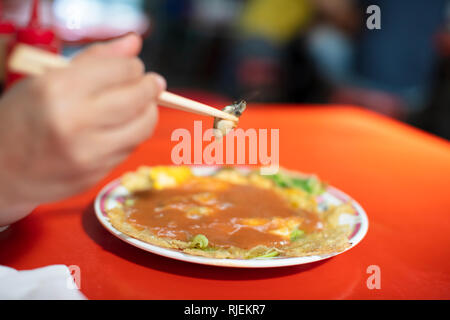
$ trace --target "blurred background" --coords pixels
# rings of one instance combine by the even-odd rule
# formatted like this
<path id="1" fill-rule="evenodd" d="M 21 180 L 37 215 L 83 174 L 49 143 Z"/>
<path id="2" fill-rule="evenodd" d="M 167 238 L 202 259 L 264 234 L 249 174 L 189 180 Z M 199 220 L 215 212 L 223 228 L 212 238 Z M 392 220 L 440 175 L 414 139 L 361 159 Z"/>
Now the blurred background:
<path id="1" fill-rule="evenodd" d="M 37 33 L 47 49 L 70 56 L 93 41 L 109 39 L 130 32 L 137 32 L 145 38 L 141 56 L 148 70 L 159 72 L 167 78 L 170 89 L 200 100 L 230 101 L 242 98 L 251 102 L 308 104 L 354 104 L 400 120 L 450 140 L 450 0 L 199 0 L 41 0 L 3 0 L 1 9 L 0 43 L 4 44 L 3 58 L 7 55 L 12 43 L 19 41 L 16 30 L 43 29 Z M 365 11 L 371 5 L 379 6 L 381 13 L 381 29 L 369 29 L 365 23 L 371 14 Z M 39 14 L 30 21 L 32 6 L 37 4 Z M 53 33 L 45 37 L 40 34 L 42 30 Z M 23 41 L 29 41 L 28 32 Z"/>

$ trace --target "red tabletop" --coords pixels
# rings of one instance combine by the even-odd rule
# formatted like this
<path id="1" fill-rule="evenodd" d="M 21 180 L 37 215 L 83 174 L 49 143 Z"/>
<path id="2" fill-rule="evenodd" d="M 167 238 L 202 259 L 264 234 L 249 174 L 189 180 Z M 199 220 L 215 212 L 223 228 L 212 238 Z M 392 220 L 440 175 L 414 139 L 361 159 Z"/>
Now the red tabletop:
<path id="1" fill-rule="evenodd" d="M 448 142 L 392 120 L 358 108 L 272 105 L 268 106 L 250 106 L 242 118 L 240 126 L 244 128 L 280 128 L 280 164 L 290 169 L 316 173 L 323 179 L 351 195 L 365 208 L 370 222 L 368 234 L 362 242 L 348 252 L 324 261 L 301 266 L 266 269 L 232 269 L 186 263 L 158 256 L 131 246 L 114 237 L 100 225 L 94 214 L 93 201 L 101 187 L 124 172 L 140 165 L 171 164 L 170 151 L 176 143 L 169 140 L 172 129 L 185 127 L 192 130 L 194 118 L 206 120 L 203 128 L 211 126 L 211 119 L 165 109 L 160 111 L 160 122 L 154 136 L 140 147 L 129 159 L 91 190 L 66 201 L 37 208 L 31 215 L 0 233 L 0 264 L 23 270 L 54 264 L 78 265 L 81 271 L 81 290 L 90 299 L 345 299 L 450 298 L 450 146 Z M 379 266 L 381 273 L 381 289 L 369 289 L 366 284 L 368 276 L 367 270 L 370 265 Z"/>

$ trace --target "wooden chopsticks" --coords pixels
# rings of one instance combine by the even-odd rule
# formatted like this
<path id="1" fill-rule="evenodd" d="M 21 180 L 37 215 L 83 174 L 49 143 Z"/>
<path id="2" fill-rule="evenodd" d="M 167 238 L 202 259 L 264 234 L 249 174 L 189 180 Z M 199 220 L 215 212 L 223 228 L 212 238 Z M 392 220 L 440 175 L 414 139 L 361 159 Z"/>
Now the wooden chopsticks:
<path id="1" fill-rule="evenodd" d="M 56 54 L 24 44 L 19 44 L 9 58 L 8 64 L 10 69 L 19 73 L 31 75 L 39 75 L 44 73 L 49 68 L 57 68 L 66 67 L 70 64 L 70 60 Z M 204 104 L 166 91 L 162 92 L 158 98 L 158 105 L 201 115 L 216 117 L 233 121 L 238 121 L 237 117 L 210 106 Z"/>

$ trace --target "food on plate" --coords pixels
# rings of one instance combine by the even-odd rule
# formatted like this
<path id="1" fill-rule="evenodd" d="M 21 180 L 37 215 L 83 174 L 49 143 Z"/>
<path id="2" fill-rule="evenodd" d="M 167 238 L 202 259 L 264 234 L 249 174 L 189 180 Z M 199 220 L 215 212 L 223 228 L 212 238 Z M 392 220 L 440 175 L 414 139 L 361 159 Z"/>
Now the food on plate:
<path id="1" fill-rule="evenodd" d="M 317 198 L 326 190 L 326 185 L 316 177 L 283 170 L 274 175 L 261 175 L 258 170 L 240 170 L 233 168 L 222 168 L 207 176 L 196 176 L 188 166 L 164 166 L 148 167 L 144 166 L 133 172 L 129 172 L 122 177 L 121 184 L 130 192 L 122 204 L 106 211 L 112 226 L 123 233 L 148 243 L 167 248 L 177 249 L 189 254 L 215 258 L 251 259 L 256 258 L 297 257 L 341 252 L 351 246 L 348 239 L 351 231 L 348 225 L 340 223 L 340 217 L 344 214 L 356 214 L 350 204 L 323 207 L 318 205 Z"/>

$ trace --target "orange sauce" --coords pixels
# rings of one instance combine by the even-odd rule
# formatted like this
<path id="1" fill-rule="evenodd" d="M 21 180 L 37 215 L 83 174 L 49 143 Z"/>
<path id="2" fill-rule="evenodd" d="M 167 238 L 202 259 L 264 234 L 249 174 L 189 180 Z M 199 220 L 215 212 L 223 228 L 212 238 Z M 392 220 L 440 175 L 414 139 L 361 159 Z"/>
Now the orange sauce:
<path id="1" fill-rule="evenodd" d="M 214 178 L 205 178 L 197 182 L 161 190 L 153 190 L 134 196 L 134 204 L 126 208 L 128 222 L 140 228 L 146 228 L 154 234 L 160 237 L 189 241 L 197 234 L 203 234 L 208 238 L 210 247 L 226 247 L 235 246 L 245 249 L 249 249 L 257 245 L 264 245 L 272 247 L 279 247 L 289 243 L 289 238 L 268 232 L 277 227 L 274 223 L 270 223 L 274 217 L 283 218 L 297 217 L 301 224 L 298 228 L 308 233 L 317 230 L 320 224 L 320 220 L 316 214 L 291 207 L 289 203 L 274 191 L 250 185 L 239 185 L 221 182 L 223 187 L 208 188 L 208 179 Z M 258 223 L 248 223 L 249 218 Z"/>

